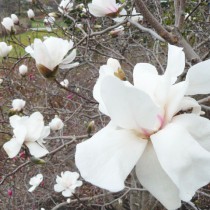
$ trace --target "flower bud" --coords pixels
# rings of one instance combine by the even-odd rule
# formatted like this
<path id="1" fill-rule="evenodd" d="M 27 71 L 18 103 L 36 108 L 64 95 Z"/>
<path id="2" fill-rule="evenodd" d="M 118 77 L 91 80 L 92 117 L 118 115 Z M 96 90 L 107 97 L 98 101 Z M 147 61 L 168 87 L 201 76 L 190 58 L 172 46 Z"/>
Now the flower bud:
<path id="1" fill-rule="evenodd" d="M 31 157 L 30 158 L 31 162 L 35 163 L 36 164 L 41 164 L 41 165 L 46 163 L 46 161 L 42 159 L 37 158 L 33 156 Z"/>
<path id="2" fill-rule="evenodd" d="M 60 130 L 64 127 L 64 124 L 62 120 L 61 120 L 56 114 L 54 119 L 52 119 L 52 120 L 49 124 L 49 125 L 51 129 L 51 130 L 55 131 Z"/>
<path id="3" fill-rule="evenodd" d="M 33 10 L 31 9 L 30 8 L 27 12 L 28 18 L 32 20 L 34 19 L 35 15 Z"/>
<path id="4" fill-rule="evenodd" d="M 116 37 L 124 34 L 124 27 L 122 26 L 120 26 L 111 31 L 110 32 L 109 34 L 113 37 Z"/>
<path id="5" fill-rule="evenodd" d="M 119 69 L 115 72 L 114 73 L 115 76 L 117 77 L 121 80 L 126 81 L 127 80 L 126 77 L 125 73 L 121 68 L 117 68 Z"/>
<path id="6" fill-rule="evenodd" d="M 21 65 L 19 68 L 19 73 L 21 76 L 25 76 L 26 75 L 28 71 L 28 67 L 25 65 Z"/>
<path id="7" fill-rule="evenodd" d="M 15 111 L 19 112 L 22 111 L 26 103 L 24 100 L 20 99 L 14 99 L 12 102 L 12 108 L 13 106 L 12 110 Z"/>
<path id="8" fill-rule="evenodd" d="M 95 126 L 95 122 L 94 121 L 90 121 L 92 122 L 89 122 L 87 126 L 87 131 L 89 137 L 94 130 Z"/>
<path id="9" fill-rule="evenodd" d="M 1 23 L 7 31 L 11 33 L 11 34 L 14 33 L 15 33 L 14 23 L 12 19 L 9 17 L 5 17 Z"/>
<path id="10" fill-rule="evenodd" d="M 10 188 L 7 193 L 10 198 L 13 194 L 13 192 Z"/>
<path id="11" fill-rule="evenodd" d="M 19 17 L 18 19 L 17 15 L 13 14 L 11 14 L 11 19 L 12 19 L 14 24 L 17 25 L 19 25 Z"/>
<path id="12" fill-rule="evenodd" d="M 59 83 L 62 85 L 62 86 L 67 88 L 69 85 L 69 81 L 66 79 L 65 79 Z"/>

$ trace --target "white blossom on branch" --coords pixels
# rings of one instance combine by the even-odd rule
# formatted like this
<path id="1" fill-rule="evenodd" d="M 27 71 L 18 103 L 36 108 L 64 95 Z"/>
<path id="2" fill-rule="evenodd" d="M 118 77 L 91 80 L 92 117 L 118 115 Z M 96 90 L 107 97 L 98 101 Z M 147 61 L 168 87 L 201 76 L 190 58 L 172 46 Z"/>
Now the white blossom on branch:
<path id="1" fill-rule="evenodd" d="M 47 154 L 49 152 L 48 151 L 44 145 L 44 141 L 43 139 L 47 137 L 50 133 L 50 127 L 48 126 L 44 126 L 43 116 L 40 112 L 36 112 L 29 116 L 23 116 L 21 117 L 17 115 L 10 117 L 10 125 L 12 126 L 13 130 L 13 135 L 12 139 L 4 144 L 3 147 L 5 151 L 8 155 L 11 158 L 15 157 L 19 152 L 23 144 L 29 149 L 30 154 L 36 157 L 41 157 Z"/>

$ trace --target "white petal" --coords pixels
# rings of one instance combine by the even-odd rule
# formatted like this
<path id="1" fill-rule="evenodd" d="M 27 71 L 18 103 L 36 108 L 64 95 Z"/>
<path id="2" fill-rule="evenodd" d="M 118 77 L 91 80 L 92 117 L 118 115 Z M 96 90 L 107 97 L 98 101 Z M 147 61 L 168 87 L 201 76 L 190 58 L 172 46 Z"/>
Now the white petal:
<path id="1" fill-rule="evenodd" d="M 62 64 L 69 64 L 70 63 L 75 59 L 76 55 L 76 49 L 72 50 L 72 51 L 64 60 L 63 58 Z"/>
<path id="2" fill-rule="evenodd" d="M 39 145 L 38 143 L 34 142 L 25 142 L 26 146 L 29 148 L 30 154 L 34 156 L 34 157 L 38 157 L 38 158 L 43 156 L 49 153 L 49 151 L 45 148 Z"/>
<path id="3" fill-rule="evenodd" d="M 25 140 L 26 134 L 27 132 L 25 126 L 19 125 L 18 126 L 17 125 L 13 131 L 15 137 L 17 142 L 21 145 L 22 145 Z"/>
<path id="4" fill-rule="evenodd" d="M 10 117 L 9 120 L 10 121 L 10 125 L 14 128 L 18 125 L 19 125 L 19 120 L 20 122 L 21 117 L 17 115 L 14 115 Z"/>
<path id="5" fill-rule="evenodd" d="M 82 186 L 83 182 L 81 181 L 77 181 L 73 184 L 72 184 L 71 188 L 74 189 L 77 187 L 78 187 Z"/>
<path id="6" fill-rule="evenodd" d="M 33 185 L 38 186 L 43 180 L 43 175 L 41 174 L 37 174 L 37 175 L 31 178 L 29 182 L 30 185 Z"/>
<path id="7" fill-rule="evenodd" d="M 182 110 L 185 111 L 191 109 L 192 109 L 192 113 L 200 115 L 201 113 L 201 107 L 198 102 L 194 99 L 190 97 L 184 97 L 179 105 L 178 110 Z"/>
<path id="8" fill-rule="evenodd" d="M 115 77 L 114 72 L 118 70 L 118 68 L 121 68 L 120 63 L 115 59 L 109 58 L 107 61 L 107 65 L 102 65 L 99 70 L 99 77 L 93 89 L 93 96 L 98 103 L 99 101 L 99 110 L 104 114 L 108 116 L 109 116 L 108 112 L 101 96 L 101 82 L 104 77 L 108 75 Z"/>
<path id="9" fill-rule="evenodd" d="M 121 69 L 121 66 L 118 60 L 117 59 L 109 58 L 107 61 L 107 65 L 106 66 L 110 67 L 115 71 L 117 71 L 120 67 Z"/>
<path id="10" fill-rule="evenodd" d="M 54 187 L 54 191 L 59 192 L 63 192 L 61 191 L 65 190 L 64 186 L 63 186 L 59 184 L 55 184 Z"/>
<path id="11" fill-rule="evenodd" d="M 38 186 L 32 185 L 34 186 L 30 187 L 28 191 L 31 192 L 33 192 L 36 188 Z"/>
<path id="12" fill-rule="evenodd" d="M 121 9 L 123 10 L 119 13 L 119 17 L 113 18 L 114 21 L 118 23 L 119 23 L 125 20 L 127 13 L 125 9 Z"/>
<path id="13" fill-rule="evenodd" d="M 186 74 L 186 79 L 189 83 L 189 84 L 186 95 L 187 94 L 188 95 L 202 94 L 206 94 L 210 93 L 210 73 L 209 69 L 210 63 L 210 59 L 199 63 L 195 65 L 189 69 L 187 75 Z"/>
<path id="14" fill-rule="evenodd" d="M 210 180 L 210 153 L 208 152 L 199 145 L 187 131 L 187 130 L 177 123 L 169 123 L 164 129 L 153 135 L 151 137 L 152 142 L 160 164 L 164 170 L 176 185 L 179 190 L 179 195 L 181 199 L 187 202 L 191 200 L 192 197 L 198 189 L 202 187 L 207 184 Z"/>
<path id="15" fill-rule="evenodd" d="M 22 144 L 19 144 L 17 140 L 14 138 L 12 138 L 12 139 L 4 144 L 3 147 L 10 159 L 11 158 L 12 158 L 16 156 L 19 152 L 21 148 Z"/>
<path id="16" fill-rule="evenodd" d="M 59 66 L 60 69 L 70 69 L 78 66 L 79 64 L 79 62 L 74 62 L 76 63 L 64 64 L 61 63 Z"/>
<path id="17" fill-rule="evenodd" d="M 138 63 L 134 68 L 133 76 L 134 80 L 134 83 L 135 87 L 136 87 L 147 93 L 156 103 L 163 107 L 164 105 L 165 107 L 166 100 L 171 84 L 170 79 L 163 75 L 158 75 L 158 73 L 156 69 L 153 65 L 146 63 Z"/>
<path id="18" fill-rule="evenodd" d="M 66 197 L 70 197 L 72 194 L 72 190 L 68 189 L 65 189 L 62 193 L 63 196 Z"/>
<path id="19" fill-rule="evenodd" d="M 107 126 L 97 133 L 91 138 L 77 145 L 75 157 L 76 164 L 80 172 L 82 177 L 87 181 L 95 185 L 100 187 L 114 192 L 118 191 L 123 190 L 124 186 L 124 181 L 135 165 L 145 148 L 147 141 L 139 138 L 133 133 L 131 131 L 121 130 L 117 130 L 109 125 Z"/>
<path id="20" fill-rule="evenodd" d="M 142 185 L 167 208 L 167 209 L 172 210 L 179 208 L 181 205 L 181 201 L 179 197 L 179 192 L 177 188 L 170 178 L 168 176 L 161 167 L 156 155 L 153 147 L 151 143 L 148 143 L 146 148 L 136 166 L 136 173 L 139 180 Z"/>
<path id="21" fill-rule="evenodd" d="M 167 66 L 166 70 L 165 75 L 166 76 L 172 79 L 172 82 L 175 82 L 177 77 L 178 76 L 182 73 L 183 73 L 185 65 L 185 55 L 182 48 L 172 45 L 169 44 L 168 47 L 168 59 Z"/>
<path id="22" fill-rule="evenodd" d="M 175 117 L 174 117 L 172 122 L 177 123 L 181 126 L 185 128 L 194 139 L 205 149 L 209 151 L 210 151 L 210 120 L 206 118 L 193 114 L 183 114 Z"/>
<path id="23" fill-rule="evenodd" d="M 36 113 L 33 113 L 30 117 L 27 122 L 27 134 L 26 139 L 29 141 L 37 141 L 40 137 L 42 133 L 44 126 L 43 116 L 38 112 L 34 112 Z"/>
<path id="24" fill-rule="evenodd" d="M 158 116 L 162 115 L 161 109 L 153 102 L 149 96 L 140 90 L 131 86 L 127 86 L 127 85 L 117 78 L 111 76 L 107 76 L 101 80 L 101 95 L 105 105 L 112 120 L 115 124 L 123 128 L 134 129 L 139 131 L 143 128 L 151 130 L 157 129 L 160 125 L 158 118 Z"/>
<path id="25" fill-rule="evenodd" d="M 35 39 L 34 42 L 34 57 L 36 61 L 36 64 L 40 64 L 50 69 L 51 70 L 53 70 L 55 66 L 52 66 L 51 64 L 52 58 L 51 58 L 49 53 L 46 47 L 42 42 L 40 39 Z"/>
<path id="26" fill-rule="evenodd" d="M 34 50 L 31 46 L 27 46 L 25 49 L 25 51 L 31 55 L 31 57 L 35 58 L 34 57 Z"/>
<path id="27" fill-rule="evenodd" d="M 146 63 L 139 63 L 135 65 L 133 73 L 134 86 L 142 90 L 147 93 L 152 97 L 154 97 L 157 86 L 159 82 L 159 77 L 158 73 L 156 69 L 153 65 Z"/>
<path id="28" fill-rule="evenodd" d="M 64 40 L 61 38 L 54 37 L 50 37 L 43 42 L 43 43 L 46 47 L 49 54 L 51 58 L 51 62 L 53 63 L 53 66 L 56 66 L 61 63 L 63 59 L 66 55 L 70 49 L 71 46 L 72 48 L 72 43 L 71 43 L 66 40 Z"/>
<path id="29" fill-rule="evenodd" d="M 186 92 L 187 86 L 188 85 L 186 81 L 184 81 L 179 83 L 178 83 L 172 86 L 171 86 L 167 100 L 166 107 L 166 120 L 169 121 L 170 121 L 173 116 L 179 111 L 180 104 L 183 99 Z"/>
<path id="30" fill-rule="evenodd" d="M 93 16 L 98 17 L 102 17 L 106 15 L 106 10 L 104 10 L 104 8 L 97 5 L 95 5 L 91 3 L 88 4 L 89 11 Z"/>
<path id="31" fill-rule="evenodd" d="M 44 127 L 41 133 L 40 138 L 42 139 L 48 137 L 50 133 L 50 127 L 48 126 L 44 126 Z"/>

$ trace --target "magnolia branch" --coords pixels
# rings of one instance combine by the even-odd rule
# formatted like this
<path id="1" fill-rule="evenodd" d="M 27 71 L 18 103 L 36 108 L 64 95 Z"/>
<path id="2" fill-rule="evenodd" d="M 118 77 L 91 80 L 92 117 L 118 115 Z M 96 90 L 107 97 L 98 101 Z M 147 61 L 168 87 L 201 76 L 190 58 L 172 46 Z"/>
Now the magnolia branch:
<path id="1" fill-rule="evenodd" d="M 47 157 L 57 152 L 66 147 L 66 146 L 76 142 L 76 140 L 78 140 L 88 138 L 88 135 L 82 135 L 80 136 L 61 136 L 65 139 L 71 139 L 71 141 L 69 141 L 66 143 L 60 146 L 54 150 L 53 150 L 46 155 L 41 158 Z M 13 175 L 21 169 L 31 163 L 33 162 L 30 161 L 28 161 L 24 163 L 17 167 L 16 169 L 9 173 L 3 176 L 2 177 L 1 182 L 0 180 L 0 185 L 2 185 L 8 177 L 12 176 Z M 57 139 L 62 137 L 54 137 L 57 138 Z M 53 137 L 49 138 L 52 139 L 53 139 Z"/>
<path id="2" fill-rule="evenodd" d="M 156 39 L 161 40 L 159 41 L 165 42 L 165 40 L 154 31 L 151 29 L 145 27 L 136 22 L 129 18 L 128 20 L 131 24 L 135 26 L 139 29 L 144 32 L 148 32 L 150 34 Z"/>
<path id="3" fill-rule="evenodd" d="M 169 43 L 172 44 L 177 45 L 181 45 L 184 49 L 184 51 L 188 60 L 193 63 L 196 63 L 201 61 L 200 57 L 199 56 L 194 50 L 191 46 L 184 38 L 179 31 L 179 29 L 175 27 L 173 33 L 169 33 L 158 21 L 152 14 L 142 0 L 135 0 L 136 5 L 138 9 L 141 13 L 145 19 L 156 31 L 159 35 Z M 183 4 L 181 10 L 185 7 L 184 6 Z"/>

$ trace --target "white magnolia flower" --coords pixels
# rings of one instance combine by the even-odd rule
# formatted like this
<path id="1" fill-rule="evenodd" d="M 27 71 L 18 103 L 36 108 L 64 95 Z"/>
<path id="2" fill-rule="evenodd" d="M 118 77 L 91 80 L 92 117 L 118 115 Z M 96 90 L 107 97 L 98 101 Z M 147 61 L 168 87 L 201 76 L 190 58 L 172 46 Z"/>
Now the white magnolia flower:
<path id="1" fill-rule="evenodd" d="M 62 85 L 62 86 L 67 88 L 69 86 L 69 82 L 68 79 L 65 79 L 59 83 Z"/>
<path id="2" fill-rule="evenodd" d="M 185 62 L 185 56 L 181 48 L 175 46 L 169 45 L 168 62 L 166 70 L 164 75 L 159 75 L 155 67 L 147 63 L 140 63 L 135 66 L 133 75 L 134 79 L 134 85 L 128 82 L 124 82 L 113 75 L 100 75 L 94 91 L 94 95 L 99 104 L 103 103 L 103 110 L 111 119 L 110 123 L 104 128 L 88 140 L 77 145 L 75 160 L 82 177 L 93 184 L 111 191 L 115 192 L 123 190 L 125 180 L 133 168 L 135 167 L 138 179 L 143 186 L 168 209 L 173 210 L 181 207 L 181 200 L 188 202 L 190 201 L 196 190 L 209 183 L 210 179 L 210 120 L 200 116 L 201 108 L 196 100 L 188 96 L 198 94 L 206 94 L 210 93 L 210 60 L 199 63 L 191 67 L 188 71 L 185 81 L 176 83 L 177 77 L 183 73 Z M 188 110 L 188 114 L 183 112 Z"/>
<path id="3" fill-rule="evenodd" d="M 12 102 L 12 106 L 14 111 L 19 111 L 23 110 L 24 107 L 26 103 L 24 100 L 20 99 L 14 99 Z"/>
<path id="4" fill-rule="evenodd" d="M 3 79 L 1 77 L 0 80 L 0 86 L 3 82 Z"/>
<path id="5" fill-rule="evenodd" d="M 137 13 L 135 8 L 134 7 L 132 11 L 132 15 L 131 19 L 136 22 L 143 21 L 143 16 L 139 13 Z"/>
<path id="6" fill-rule="evenodd" d="M 51 130 L 55 131 L 60 130 L 64 127 L 64 124 L 62 120 L 56 115 L 54 119 L 52 119 L 50 123 L 49 124 L 49 125 L 51 129 Z"/>
<path id="7" fill-rule="evenodd" d="M 105 0 L 107 1 L 101 0 L 93 0 L 91 1 L 93 2 L 88 4 L 89 11 L 93 16 L 97 17 L 101 17 L 108 16 L 112 18 L 117 22 L 120 22 L 124 20 L 126 18 L 124 17 L 119 17 L 117 16 L 126 15 L 127 13 L 124 8 L 123 10 L 123 5 L 119 4 L 116 3 L 116 0 Z"/>
<path id="8" fill-rule="evenodd" d="M 62 0 L 58 8 L 58 9 L 61 13 L 65 15 L 66 14 L 68 14 L 73 8 L 73 1 L 71 0 Z"/>
<path id="9" fill-rule="evenodd" d="M 43 175 L 41 174 L 37 174 L 37 175 L 31 178 L 29 182 L 30 185 L 32 185 L 32 187 L 29 187 L 31 188 L 27 191 L 32 192 L 40 185 L 40 184 L 43 180 Z"/>
<path id="10" fill-rule="evenodd" d="M 15 30 L 14 23 L 12 19 L 10 17 L 6 17 L 2 19 L 4 20 L 0 23 L 5 27 L 5 29 L 10 32 L 16 31 Z"/>
<path id="11" fill-rule="evenodd" d="M 17 15 L 13 14 L 11 14 L 11 19 L 12 19 L 14 24 L 17 25 L 19 24 L 19 17 L 18 19 Z"/>
<path id="12" fill-rule="evenodd" d="M 61 172 L 61 177 L 57 175 L 56 182 L 58 183 L 54 185 L 54 190 L 57 192 L 62 192 L 62 194 L 64 197 L 68 197 L 73 196 L 71 195 L 75 192 L 75 188 L 77 187 L 80 187 L 82 185 L 82 181 L 78 181 L 79 176 L 80 175 L 76 172 L 64 171 L 66 172 Z"/>
<path id="13" fill-rule="evenodd" d="M 4 57 L 2 58 L 6 57 L 7 57 L 7 56 L 12 49 L 12 46 L 8 46 L 5 42 L 0 42 L 0 57 Z"/>
<path id="14" fill-rule="evenodd" d="M 25 51 L 28 53 L 35 59 L 37 68 L 43 76 L 47 78 L 55 76 L 56 73 L 58 69 L 58 67 L 62 69 L 71 68 L 75 67 L 79 64 L 78 62 L 72 63 L 76 56 L 76 49 L 72 50 L 70 54 L 66 55 L 73 47 L 73 43 L 72 41 L 64 40 L 61 38 L 54 37 L 50 37 L 42 41 L 39 39 L 35 39 L 33 45 L 25 48 Z"/>
<path id="15" fill-rule="evenodd" d="M 47 137 L 50 133 L 50 127 L 48 126 L 44 126 L 43 116 L 40 112 L 36 112 L 29 116 L 25 116 L 21 117 L 17 115 L 13 115 L 10 119 L 10 125 L 12 126 L 14 135 L 12 139 L 4 144 L 3 147 L 6 152 L 10 158 L 12 158 L 16 156 L 19 152 L 23 144 L 29 148 L 30 154 L 36 157 L 41 157 L 47 154 L 49 152 L 48 151 L 43 144 L 44 143 L 43 139 Z"/>
<path id="16" fill-rule="evenodd" d="M 35 14 L 33 10 L 31 9 L 30 8 L 27 12 L 27 14 L 29 19 L 33 19 L 35 16 Z"/>
<path id="17" fill-rule="evenodd" d="M 25 76 L 26 75 L 28 71 L 28 67 L 27 66 L 23 64 L 23 66 L 22 64 L 19 68 L 19 73 L 21 76 Z"/>

